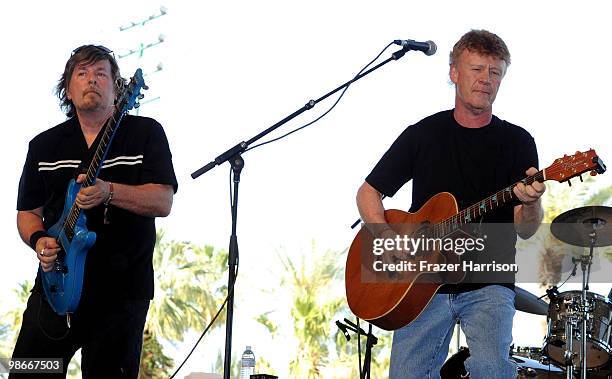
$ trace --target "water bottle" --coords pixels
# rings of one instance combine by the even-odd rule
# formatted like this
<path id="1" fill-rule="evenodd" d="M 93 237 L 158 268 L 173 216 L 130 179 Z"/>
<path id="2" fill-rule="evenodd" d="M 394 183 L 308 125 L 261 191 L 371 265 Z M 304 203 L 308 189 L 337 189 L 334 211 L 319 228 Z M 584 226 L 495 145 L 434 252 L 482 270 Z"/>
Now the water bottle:
<path id="1" fill-rule="evenodd" d="M 246 348 L 242 355 L 241 359 L 240 370 L 240 379 L 250 379 L 251 375 L 255 374 L 255 356 L 252 350 L 251 351 L 251 346 L 246 346 Z"/>

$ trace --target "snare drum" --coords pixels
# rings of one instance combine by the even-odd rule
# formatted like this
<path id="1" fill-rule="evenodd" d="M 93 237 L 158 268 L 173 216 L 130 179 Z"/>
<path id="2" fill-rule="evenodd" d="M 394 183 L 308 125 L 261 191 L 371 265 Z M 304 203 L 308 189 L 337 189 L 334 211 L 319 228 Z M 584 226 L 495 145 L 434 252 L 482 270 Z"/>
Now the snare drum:
<path id="1" fill-rule="evenodd" d="M 612 355 L 612 341 L 611 336 L 612 306 L 603 296 L 593 293 L 587 292 L 587 298 L 590 316 L 587 325 L 587 357 L 586 366 L 590 369 L 601 367 L 607 363 Z M 550 301 L 547 320 L 548 328 L 543 350 L 549 358 L 560 365 L 564 365 L 564 355 L 566 348 L 566 338 L 565 334 L 566 322 L 572 317 L 579 321 L 582 291 L 567 291 L 559 294 L 555 300 Z M 575 355 L 573 361 L 575 366 L 579 366 L 582 328 L 580 320 L 573 328 L 573 337 L 572 350 Z"/>

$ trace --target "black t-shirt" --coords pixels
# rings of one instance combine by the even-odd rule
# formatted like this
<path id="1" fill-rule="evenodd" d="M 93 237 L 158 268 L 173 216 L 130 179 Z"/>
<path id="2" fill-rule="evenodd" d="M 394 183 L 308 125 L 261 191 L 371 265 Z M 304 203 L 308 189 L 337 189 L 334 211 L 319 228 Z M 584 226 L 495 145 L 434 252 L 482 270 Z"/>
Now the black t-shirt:
<path id="1" fill-rule="evenodd" d="M 87 254 L 85 269 L 82 299 L 152 299 L 154 289 L 152 259 L 156 233 L 154 218 L 141 216 L 110 205 L 107 214 L 109 225 L 103 222 L 104 204 L 85 211 L 88 230 L 97 232 L 96 242 Z M 96 143 L 89 150 L 77 119 L 74 117 L 38 135 L 31 141 L 19 186 L 17 209 L 23 211 L 43 207 L 43 222 L 46 230 L 54 225 L 62 214 L 68 182 L 75 177 L 82 166 L 87 166 Z M 172 185 L 175 192 L 178 186 L 173 168 L 168 141 L 161 125 L 151 118 L 126 115 L 117 130 L 107 155 L 100 169 L 99 178 L 109 182 L 131 185 L 139 185 L 149 183 Z M 35 288 L 42 291 L 40 277 L 36 278 Z"/>
<path id="2" fill-rule="evenodd" d="M 535 143 L 531 135 L 520 127 L 493 116 L 489 124 L 480 128 L 467 128 L 462 126 L 454 119 L 453 110 L 446 110 L 428 117 L 409 127 L 400 135 L 366 178 L 366 182 L 386 196 L 393 196 L 407 181 L 412 180 L 412 202 L 409 212 L 415 212 L 432 196 L 441 192 L 450 192 L 458 201 L 459 209 L 463 209 L 524 178 L 529 167 L 538 167 L 538 157 Z M 489 223 L 513 223 L 513 206 L 520 203 L 514 202 L 498 208 L 495 212 L 485 215 L 482 221 Z M 506 242 L 513 251 L 517 236 L 513 233 L 510 239 Z M 439 292 L 457 292 L 446 286 Z M 472 290 L 474 286 L 462 285 L 459 289 Z"/>

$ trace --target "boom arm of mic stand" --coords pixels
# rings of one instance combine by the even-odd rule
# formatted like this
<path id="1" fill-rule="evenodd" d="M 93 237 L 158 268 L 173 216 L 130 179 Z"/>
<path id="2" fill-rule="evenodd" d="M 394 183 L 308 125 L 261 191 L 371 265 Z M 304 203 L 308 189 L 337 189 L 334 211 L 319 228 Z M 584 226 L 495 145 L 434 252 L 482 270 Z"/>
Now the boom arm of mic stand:
<path id="1" fill-rule="evenodd" d="M 404 56 L 408 49 L 403 48 L 391 54 L 393 55 L 369 70 L 357 75 L 352 79 L 343 84 L 316 100 L 310 100 L 301 108 L 247 141 L 240 143 L 223 153 L 213 160 L 191 174 L 191 178 L 195 179 L 210 170 L 214 167 L 223 163 L 237 154 L 243 153 L 253 143 L 281 126 L 304 112 L 313 108 L 316 104 L 337 92 L 357 81 L 372 72 L 393 60 L 398 60 Z"/>
<path id="2" fill-rule="evenodd" d="M 228 295 L 226 325 L 226 332 L 224 366 L 224 371 L 223 375 L 224 379 L 230 379 L 231 352 L 233 321 L 233 303 L 234 295 L 232 278 L 235 267 L 237 267 L 238 249 L 236 229 L 237 219 L 238 192 L 240 177 L 240 172 L 244 164 L 241 155 L 251 144 L 307 110 L 311 109 L 319 102 L 358 80 L 392 60 L 396 60 L 402 57 L 407 50 L 403 49 L 395 53 L 391 57 L 370 69 L 356 76 L 352 79 L 316 100 L 311 100 L 301 108 L 249 140 L 238 144 L 223 153 L 207 164 L 191 174 L 192 178 L 195 179 L 214 167 L 232 159 L 232 169 L 234 172 L 234 188 L 232 204 L 232 233 L 230 239 L 230 249 L 228 261 L 230 268 L 230 273 L 228 276 Z M 367 334 L 369 340 L 372 333 Z"/>

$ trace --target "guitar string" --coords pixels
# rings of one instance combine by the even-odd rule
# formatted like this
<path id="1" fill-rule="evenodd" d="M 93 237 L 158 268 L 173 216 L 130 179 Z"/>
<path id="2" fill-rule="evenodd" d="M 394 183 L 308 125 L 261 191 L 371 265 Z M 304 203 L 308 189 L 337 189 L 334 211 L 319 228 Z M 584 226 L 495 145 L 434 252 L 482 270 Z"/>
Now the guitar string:
<path id="1" fill-rule="evenodd" d="M 444 236 L 458 229 L 458 225 L 467 223 L 471 221 L 471 214 L 473 213 L 475 219 L 483 215 L 490 210 L 494 209 L 501 204 L 506 203 L 506 194 L 509 195 L 508 200 L 512 199 L 514 195 L 512 190 L 518 183 L 531 184 L 538 178 L 543 182 L 543 171 L 539 171 L 539 172 L 520 181 L 515 183 L 476 203 L 471 205 L 458 213 L 443 220 L 439 223 L 434 225 L 434 234 L 437 236 Z M 500 203 L 499 199 L 501 195 L 502 200 Z M 465 217 L 469 214 L 469 217 Z"/>
<path id="2" fill-rule="evenodd" d="M 115 129 L 117 117 L 118 109 L 111 116 L 107 122 L 100 142 L 92 160 L 88 168 L 86 178 L 83 183 L 83 187 L 87 187 L 92 184 L 98 170 L 98 167 L 102 158 L 100 154 L 101 151 L 106 149 L 111 138 L 112 134 Z M 74 235 L 74 229 L 80 215 L 81 210 L 74 202 L 64 223 L 62 229 L 70 241 Z"/>
<path id="3" fill-rule="evenodd" d="M 110 128 L 109 127 L 110 123 L 108 122 L 112 119 L 114 123 L 114 114 L 107 122 L 102 138 L 90 165 L 89 166 L 86 178 L 83 183 L 83 187 L 86 187 L 90 185 L 91 181 L 89 178 L 91 174 L 92 166 L 97 165 L 99 160 L 98 155 L 100 148 L 106 148 L 106 137 Z M 80 208 L 73 203 L 71 210 L 67 219 L 70 229 L 74 229 L 77 221 L 80 214 Z M 70 234 L 72 234 L 72 230 L 71 230 Z"/>

